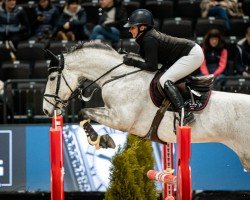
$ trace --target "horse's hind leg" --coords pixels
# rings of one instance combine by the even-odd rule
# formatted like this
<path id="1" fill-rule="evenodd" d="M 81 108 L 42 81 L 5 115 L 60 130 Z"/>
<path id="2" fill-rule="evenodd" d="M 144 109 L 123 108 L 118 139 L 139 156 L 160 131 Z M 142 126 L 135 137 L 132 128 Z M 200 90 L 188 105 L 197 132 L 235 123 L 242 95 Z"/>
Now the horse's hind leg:
<path id="1" fill-rule="evenodd" d="M 248 142 L 236 141 L 238 142 L 233 141 L 230 143 L 224 144 L 226 145 L 232 149 L 238 156 L 241 162 L 241 163 L 246 171 L 250 172 L 250 159 L 249 148 L 249 144 Z M 236 144 L 242 144 L 240 145 L 234 145 Z M 245 139 L 246 141 L 248 140 L 246 139 Z"/>
<path id="2" fill-rule="evenodd" d="M 248 156 L 249 157 L 245 156 L 244 157 L 240 157 L 240 160 L 242 164 L 243 165 L 245 170 L 248 172 L 250 172 L 250 157 Z"/>

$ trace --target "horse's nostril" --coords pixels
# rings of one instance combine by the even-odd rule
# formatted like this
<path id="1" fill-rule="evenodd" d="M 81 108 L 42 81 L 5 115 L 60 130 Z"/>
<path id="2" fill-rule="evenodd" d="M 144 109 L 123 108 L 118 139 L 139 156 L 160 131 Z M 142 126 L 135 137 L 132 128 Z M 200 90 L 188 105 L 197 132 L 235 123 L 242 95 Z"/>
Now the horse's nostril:
<path id="1" fill-rule="evenodd" d="M 48 116 L 48 112 L 45 108 L 43 111 L 44 111 L 44 114 Z"/>

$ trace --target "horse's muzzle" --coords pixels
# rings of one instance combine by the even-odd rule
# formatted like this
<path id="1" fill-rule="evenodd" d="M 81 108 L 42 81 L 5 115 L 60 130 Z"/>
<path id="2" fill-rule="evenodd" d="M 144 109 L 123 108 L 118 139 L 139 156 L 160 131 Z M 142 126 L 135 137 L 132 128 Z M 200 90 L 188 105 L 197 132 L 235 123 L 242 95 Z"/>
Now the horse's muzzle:
<path id="1" fill-rule="evenodd" d="M 62 115 L 62 111 L 59 107 L 58 109 L 55 109 L 54 112 L 50 112 L 46 109 L 43 109 L 44 114 L 49 117 L 53 117 L 55 114 L 58 115 Z"/>
<path id="2" fill-rule="evenodd" d="M 52 117 L 54 115 L 50 113 L 48 113 L 50 112 L 46 109 L 43 109 L 44 114 L 49 117 Z"/>

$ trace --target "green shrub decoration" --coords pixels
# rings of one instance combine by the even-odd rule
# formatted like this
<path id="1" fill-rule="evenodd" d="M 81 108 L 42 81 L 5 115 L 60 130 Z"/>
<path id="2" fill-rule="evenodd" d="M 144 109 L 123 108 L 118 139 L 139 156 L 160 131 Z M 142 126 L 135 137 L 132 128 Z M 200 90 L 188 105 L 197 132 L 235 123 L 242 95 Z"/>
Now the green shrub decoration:
<path id="1" fill-rule="evenodd" d="M 110 170 L 110 185 L 107 190 L 105 194 L 105 200 L 157 200 L 158 195 L 154 181 L 147 179 L 147 171 L 154 168 L 154 164 L 153 151 L 150 141 L 142 140 L 135 136 L 129 134 L 127 142 L 125 145 L 124 149 L 119 149 L 117 153 L 113 158 L 112 162 L 113 166 Z"/>

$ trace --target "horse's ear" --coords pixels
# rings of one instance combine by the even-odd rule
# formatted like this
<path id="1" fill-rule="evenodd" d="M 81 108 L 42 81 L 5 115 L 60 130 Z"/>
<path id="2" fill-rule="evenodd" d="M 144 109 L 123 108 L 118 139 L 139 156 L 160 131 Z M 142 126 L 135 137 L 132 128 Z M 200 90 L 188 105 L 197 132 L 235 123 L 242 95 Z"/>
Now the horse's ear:
<path id="1" fill-rule="evenodd" d="M 60 55 L 60 65 L 62 71 L 64 67 L 64 56 L 62 52 Z"/>
<path id="2" fill-rule="evenodd" d="M 45 53 L 46 60 L 47 59 L 51 60 L 51 65 L 54 66 L 59 66 L 59 60 L 57 56 L 50 51 L 51 50 L 45 49 L 44 51 L 44 49 L 43 50 Z"/>
<path id="3" fill-rule="evenodd" d="M 43 49 L 43 50 L 45 53 L 46 58 L 51 59 L 49 60 L 57 59 L 58 60 L 57 56 L 49 50 L 47 49 Z"/>

